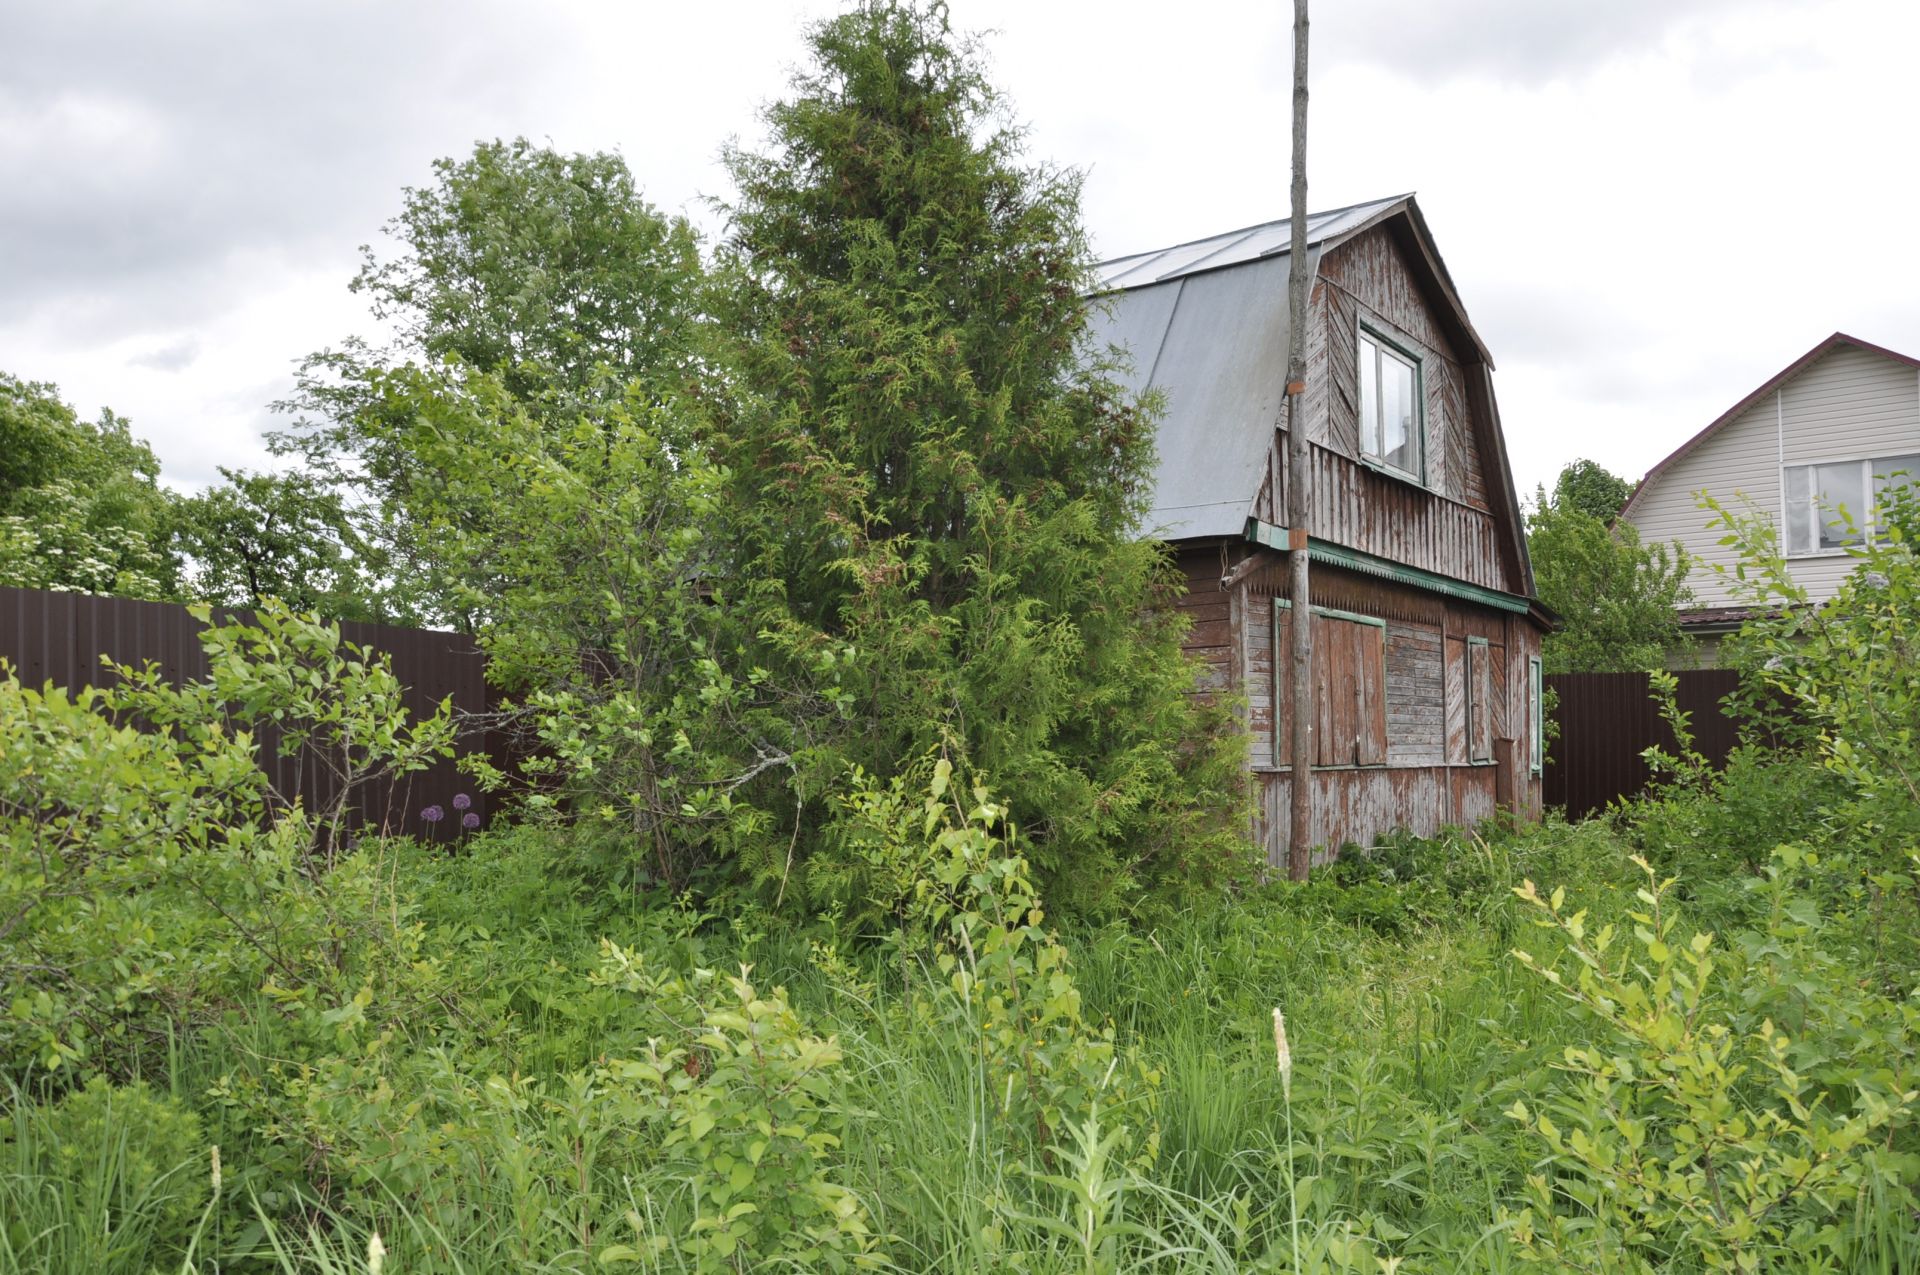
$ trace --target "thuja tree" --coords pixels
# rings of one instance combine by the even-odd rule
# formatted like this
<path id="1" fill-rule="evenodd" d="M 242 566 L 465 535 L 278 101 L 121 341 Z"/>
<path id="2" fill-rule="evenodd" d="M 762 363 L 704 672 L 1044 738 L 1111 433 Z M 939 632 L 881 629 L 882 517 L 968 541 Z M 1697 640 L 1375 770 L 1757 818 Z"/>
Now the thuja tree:
<path id="1" fill-rule="evenodd" d="M 823 791 L 852 764 L 884 776 L 936 749 L 954 753 L 1008 790 L 1052 899 L 1097 908 L 1152 882 L 1210 880 L 1244 860 L 1237 745 L 1194 698 L 1163 549 L 1137 535 L 1152 457 L 1152 415 L 1085 350 L 1091 279 L 1075 174 L 1030 164 L 971 43 L 951 32 L 945 7 L 870 1 L 811 30 L 812 63 L 767 115 L 768 149 L 727 153 L 738 191 L 720 253 L 718 311 L 731 338 L 729 396 L 717 409 L 713 445 L 729 467 L 744 572 L 781 584 L 787 649 L 806 649 L 803 634 L 849 643 L 858 654 L 843 683 L 849 720 L 792 775 L 805 791 Z M 756 870 L 818 901 L 864 888 L 853 861 L 836 853 L 832 809 L 808 808 L 795 834 L 817 852 L 797 867 L 778 847 Z"/>

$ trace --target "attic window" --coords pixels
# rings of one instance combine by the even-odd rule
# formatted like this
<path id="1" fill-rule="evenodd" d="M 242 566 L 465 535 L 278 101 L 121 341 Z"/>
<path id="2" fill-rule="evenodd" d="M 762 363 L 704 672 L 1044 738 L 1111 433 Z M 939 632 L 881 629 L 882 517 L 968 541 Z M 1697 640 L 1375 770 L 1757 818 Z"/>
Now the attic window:
<path id="1" fill-rule="evenodd" d="M 1424 482 L 1424 447 L 1419 360 L 1403 349 L 1394 346 L 1364 327 L 1358 337 L 1359 423 L 1362 456 L 1383 467 L 1418 482 Z"/>

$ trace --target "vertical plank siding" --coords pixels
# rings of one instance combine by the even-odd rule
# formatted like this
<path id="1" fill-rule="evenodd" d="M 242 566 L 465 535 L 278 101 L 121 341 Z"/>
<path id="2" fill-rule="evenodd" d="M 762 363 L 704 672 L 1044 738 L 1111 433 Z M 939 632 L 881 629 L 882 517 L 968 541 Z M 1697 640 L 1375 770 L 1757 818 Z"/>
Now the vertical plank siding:
<path id="1" fill-rule="evenodd" d="M 1426 836 L 1451 823 L 1469 823 L 1492 814 L 1504 792 L 1518 813 L 1531 816 L 1541 809 L 1540 783 L 1531 773 L 1530 696 L 1524 682 L 1527 659 L 1538 654 L 1539 632 L 1527 621 L 1422 590 L 1323 564 L 1312 573 L 1311 600 L 1314 607 L 1378 619 L 1384 627 L 1321 619 L 1316 622 L 1316 783 L 1315 841 L 1324 856 L 1347 844 L 1368 845 L 1389 830 L 1404 828 Z M 1215 614 L 1226 598 L 1229 650 L 1220 650 L 1218 630 L 1191 629 L 1187 652 L 1207 669 L 1207 686 L 1233 685 L 1244 694 L 1251 765 L 1262 793 L 1257 831 L 1270 863 L 1280 866 L 1287 853 L 1286 687 L 1275 679 L 1276 654 L 1283 650 L 1291 611 L 1275 606 L 1288 592 L 1284 555 L 1250 548 L 1236 557 L 1214 545 L 1186 547 L 1179 559 L 1194 592 L 1189 604 L 1194 614 Z M 1466 697 L 1469 637 L 1481 638 L 1488 703 L 1481 726 L 1483 746 L 1496 761 L 1473 763 L 1468 756 Z M 1385 752 L 1351 756 L 1355 742 L 1377 737 L 1384 718 Z M 1338 641 L 1341 630 L 1363 630 L 1375 636 Z"/>
<path id="2" fill-rule="evenodd" d="M 1256 518 L 1393 562 L 1504 593 L 1532 594 L 1513 528 L 1492 502 L 1506 503 L 1494 405 L 1481 350 L 1447 308 L 1451 304 L 1405 228 L 1380 225 L 1346 239 L 1321 255 L 1309 304 L 1305 395 L 1298 408 L 1310 445 L 1312 507 L 1295 513 L 1286 508 L 1288 477 L 1284 430 L 1274 429 L 1250 513 Z M 1323 855 L 1347 843 L 1365 846 L 1395 827 L 1429 835 L 1444 825 L 1484 819 L 1502 805 L 1528 817 L 1541 810 L 1542 785 L 1530 766 L 1535 723 L 1527 668 L 1541 647 L 1534 619 L 1320 563 L 1311 572 L 1311 604 L 1381 623 L 1314 622 L 1315 737 L 1313 839 Z M 1188 652 L 1204 666 L 1207 687 L 1233 686 L 1244 697 L 1251 767 L 1262 789 L 1258 833 L 1272 865 L 1286 862 L 1289 788 L 1285 740 L 1291 708 L 1280 682 L 1291 612 L 1275 607 L 1289 592 L 1283 554 L 1228 541 L 1183 548 L 1180 559 L 1193 591 Z M 1419 360 L 1426 471 L 1418 482 L 1365 462 L 1359 419 L 1358 335 L 1364 325 Z"/>
<path id="3" fill-rule="evenodd" d="M 0 658 L 12 666 L 22 685 L 36 689 L 48 684 L 69 689 L 106 685 L 110 676 L 101 661 L 138 667 L 152 662 L 167 682 L 178 685 L 204 677 L 209 670 L 198 638 L 202 625 L 182 606 L 66 592 L 0 588 Z M 443 698 L 451 696 L 456 717 L 485 715 L 491 703 L 484 656 L 472 638 L 460 634 L 345 621 L 339 626 L 344 639 L 390 656 L 407 710 L 417 718 L 433 713 Z M 456 792 L 467 792 L 484 823 L 490 817 L 489 800 L 451 761 L 444 761 L 392 785 L 366 789 L 356 815 L 360 827 L 445 840 L 457 835 L 459 817 L 447 804 Z M 301 798 L 310 809 L 333 796 L 335 782 L 323 759 L 310 750 L 290 756 L 280 755 L 280 732 L 268 726 L 257 733 L 261 763 L 277 792 Z M 485 752 L 498 763 L 509 755 L 504 738 L 476 723 L 463 729 L 458 749 Z M 419 820 L 420 809 L 436 803 L 448 813 L 436 828 Z"/>

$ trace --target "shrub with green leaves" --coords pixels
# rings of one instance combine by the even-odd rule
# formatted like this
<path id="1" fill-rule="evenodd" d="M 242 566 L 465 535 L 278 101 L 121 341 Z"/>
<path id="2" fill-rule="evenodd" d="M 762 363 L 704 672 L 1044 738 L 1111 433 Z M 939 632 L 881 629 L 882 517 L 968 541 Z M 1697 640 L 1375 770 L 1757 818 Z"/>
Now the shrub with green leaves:
<path id="1" fill-rule="evenodd" d="M 648 1016 L 669 1029 L 637 1056 L 604 1064 L 611 1080 L 663 1114 L 669 1127 L 660 1150 L 689 1168 L 693 1215 L 680 1239 L 643 1225 L 635 1244 L 602 1250 L 601 1262 L 646 1261 L 677 1245 L 703 1274 L 785 1264 L 812 1270 L 871 1269 L 882 1265 L 863 1202 L 833 1172 L 850 1117 L 830 1079 L 842 1059 L 838 1043 L 811 1033 L 779 988 L 767 999 L 750 983 L 748 968 L 724 980 L 705 970 L 686 978 L 652 971 L 642 955 L 609 943 L 595 981 L 639 998 Z"/>
<path id="2" fill-rule="evenodd" d="M 9 671 L 0 676 L 0 978 L 9 1002 L 0 1022 L 0 1067 L 15 1074 L 77 1065 L 118 1070 L 142 1047 L 159 1048 L 170 1030 L 204 1024 L 270 979 L 299 987 L 338 972 L 352 932 L 369 921 L 363 895 L 350 897 L 323 869 L 341 854 L 347 799 L 365 784 L 452 751 L 448 708 L 425 721 L 412 722 L 386 664 L 342 642 L 337 629 L 273 606 L 248 623 L 210 627 L 202 636 L 213 672 L 202 682 L 173 687 L 153 667 L 112 669 L 113 685 L 76 691 L 25 689 Z M 283 747 L 312 747 L 339 766 L 341 801 L 313 811 L 269 785 L 249 726 L 270 720 L 282 726 Z"/>
<path id="3" fill-rule="evenodd" d="M 1898 482 L 1879 492 L 1870 519 L 1874 534 L 1847 550 L 1855 565 L 1830 598 L 1817 604 L 1786 564 L 1770 515 L 1704 498 L 1723 543 L 1736 551 L 1735 563 L 1719 567 L 1735 597 L 1765 617 L 1749 622 L 1729 650 L 1753 680 L 1782 697 L 1813 725 L 1820 762 L 1853 789 L 1858 803 L 1847 817 L 1877 843 L 1895 850 L 1920 839 L 1920 628 L 1913 623 L 1920 606 L 1920 487 Z"/>
<path id="4" fill-rule="evenodd" d="M 1071 1128 L 1081 1128 L 1100 1104 L 1126 1128 L 1126 1158 L 1150 1165 L 1159 1147 L 1153 1095 L 1159 1076 L 1116 1043 L 1113 1028 L 1089 1023 L 1070 969 L 1067 950 L 1051 929 L 1007 808 L 978 783 L 967 794 L 954 786 L 952 764 L 943 758 L 935 762 L 924 798 L 914 799 L 904 777 L 883 786 L 869 781 L 847 798 L 851 823 L 870 858 L 886 866 L 871 878 L 877 889 L 904 891 L 878 910 L 900 916 L 902 927 L 894 936 L 905 969 L 928 955 L 939 982 L 921 988 L 912 1005 L 922 1029 L 947 1035 L 977 1055 L 990 1103 L 1015 1143 L 1045 1151 Z"/>
<path id="5" fill-rule="evenodd" d="M 1550 1169 L 1528 1175 L 1529 1205 L 1506 1216 L 1518 1251 L 1564 1270 L 1662 1270 L 1677 1261 L 1715 1271 L 1771 1270 L 1785 1258 L 1819 1255 L 1837 1269 L 1848 1264 L 1847 1214 L 1876 1185 L 1899 1190 L 1904 1168 L 1882 1152 L 1887 1131 L 1911 1119 L 1920 1091 L 1863 1083 L 1823 1084 L 1797 1066 L 1794 1041 L 1771 1019 L 1744 1015 L 1736 962 L 1720 954 L 1711 932 L 1686 933 L 1668 897 L 1673 885 L 1641 860 L 1646 879 L 1626 928 L 1590 924 L 1585 910 L 1567 911 L 1563 890 L 1543 898 L 1530 880 L 1515 891 L 1560 938 L 1569 969 L 1515 953 L 1584 1014 L 1596 1033 L 1589 1043 L 1567 1046 L 1553 1090 L 1515 1103 L 1507 1114 L 1535 1129 L 1549 1153 Z"/>

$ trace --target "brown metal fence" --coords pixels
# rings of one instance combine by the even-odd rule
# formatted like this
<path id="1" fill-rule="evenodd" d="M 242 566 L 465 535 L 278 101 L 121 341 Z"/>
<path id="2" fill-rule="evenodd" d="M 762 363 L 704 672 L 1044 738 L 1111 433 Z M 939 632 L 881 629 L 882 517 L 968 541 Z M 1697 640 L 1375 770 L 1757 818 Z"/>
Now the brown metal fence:
<path id="1" fill-rule="evenodd" d="M 204 676 L 208 669 L 197 637 L 202 626 L 183 606 L 72 593 L 0 587 L 0 658 L 12 665 L 23 685 L 73 687 L 105 684 L 102 657 L 136 667 L 152 661 L 174 685 Z M 417 716 L 431 715 L 443 698 L 451 697 L 455 717 L 463 722 L 459 750 L 487 753 L 498 761 L 507 755 L 503 739 L 484 724 L 491 704 L 483 654 L 471 637 L 454 633 L 346 621 L 340 625 L 343 638 L 388 655 L 409 711 Z M 358 825 L 446 842 L 460 835 L 460 817 L 449 804 L 455 793 L 468 793 L 484 827 L 490 815 L 488 798 L 449 760 L 385 786 L 368 787 L 358 802 Z M 312 752 L 280 757 L 277 732 L 267 729 L 259 735 L 262 763 L 277 792 L 300 795 L 309 810 L 334 796 L 332 771 Z M 421 811 L 432 804 L 441 807 L 446 817 L 436 825 L 422 821 Z"/>
<path id="2" fill-rule="evenodd" d="M 1656 745 L 1671 751 L 1677 744 L 1651 693 L 1649 676 L 1644 673 L 1549 674 L 1545 684 L 1557 699 L 1552 716 L 1558 731 L 1550 746 L 1542 785 L 1546 805 L 1564 807 L 1568 818 L 1579 819 L 1602 809 L 1614 799 L 1639 794 L 1651 777 L 1641 752 Z M 1738 687 L 1738 674 L 1730 670 L 1710 669 L 1677 672 L 1677 704 L 1689 713 L 1695 751 L 1721 765 L 1738 742 L 1738 723 L 1722 709 L 1721 700 Z"/>

